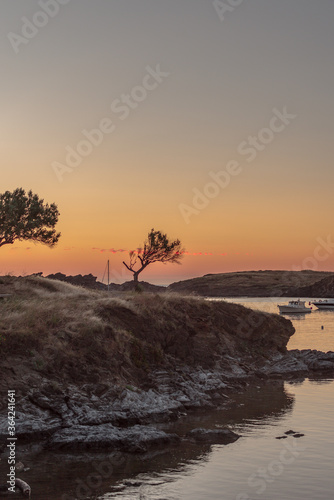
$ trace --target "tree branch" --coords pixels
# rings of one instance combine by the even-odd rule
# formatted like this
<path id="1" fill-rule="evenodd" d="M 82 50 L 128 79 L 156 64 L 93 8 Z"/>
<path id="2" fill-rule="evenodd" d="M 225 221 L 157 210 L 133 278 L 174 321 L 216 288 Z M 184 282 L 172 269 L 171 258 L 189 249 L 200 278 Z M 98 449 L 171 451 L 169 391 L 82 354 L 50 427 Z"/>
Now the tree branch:
<path id="1" fill-rule="evenodd" d="M 132 269 L 123 261 L 123 263 L 128 270 L 133 273 L 134 273 L 136 272 Z"/>

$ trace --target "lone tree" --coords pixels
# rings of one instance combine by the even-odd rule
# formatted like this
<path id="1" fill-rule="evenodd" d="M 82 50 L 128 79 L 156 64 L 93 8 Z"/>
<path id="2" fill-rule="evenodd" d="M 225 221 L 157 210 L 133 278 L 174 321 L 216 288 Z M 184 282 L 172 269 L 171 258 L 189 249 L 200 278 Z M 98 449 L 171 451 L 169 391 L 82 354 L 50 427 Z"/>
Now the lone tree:
<path id="1" fill-rule="evenodd" d="M 16 241 L 29 240 L 42 243 L 52 247 L 59 241 L 60 233 L 56 233 L 55 226 L 58 221 L 59 212 L 57 207 L 54 203 L 50 205 L 46 203 L 30 190 L 27 194 L 23 188 L 17 188 L 13 192 L 7 191 L 0 195 L 0 247 L 7 244 L 12 244 Z"/>
<path id="2" fill-rule="evenodd" d="M 129 254 L 130 259 L 129 264 L 123 261 L 124 266 L 131 272 L 133 272 L 134 282 L 138 284 L 138 276 L 147 266 L 155 262 L 169 263 L 175 263 L 180 264 L 180 261 L 183 256 L 183 251 L 180 240 L 170 241 L 167 235 L 153 229 L 149 233 L 147 239 L 144 243 L 144 248 L 140 248 L 136 251 L 131 251 Z M 138 262 L 139 267 L 135 268 Z"/>

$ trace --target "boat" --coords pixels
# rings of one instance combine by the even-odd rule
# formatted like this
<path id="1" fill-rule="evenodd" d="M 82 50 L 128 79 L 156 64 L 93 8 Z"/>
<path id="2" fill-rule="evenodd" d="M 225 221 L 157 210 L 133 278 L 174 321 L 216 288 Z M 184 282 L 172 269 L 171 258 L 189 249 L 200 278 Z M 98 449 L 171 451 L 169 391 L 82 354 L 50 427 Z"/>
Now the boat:
<path id="1" fill-rule="evenodd" d="M 307 313 L 311 313 L 312 309 L 308 307 L 305 306 L 305 301 L 302 301 L 298 299 L 299 300 L 290 300 L 288 304 L 278 305 L 278 306 L 280 313 Z"/>
<path id="2" fill-rule="evenodd" d="M 334 309 L 334 299 L 325 299 L 321 300 L 313 301 L 312 304 L 316 306 L 319 309 Z"/>

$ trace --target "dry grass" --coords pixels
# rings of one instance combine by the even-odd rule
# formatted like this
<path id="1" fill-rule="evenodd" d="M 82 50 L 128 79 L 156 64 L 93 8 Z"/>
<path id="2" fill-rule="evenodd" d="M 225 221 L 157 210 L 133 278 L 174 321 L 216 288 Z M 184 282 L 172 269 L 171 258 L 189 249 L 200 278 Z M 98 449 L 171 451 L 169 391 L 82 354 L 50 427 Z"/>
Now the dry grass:
<path id="1" fill-rule="evenodd" d="M 16 278 L 4 277 L 0 279 L 1 293 L 12 293 L 10 298 L 0 302 L 0 351 L 2 360 L 19 356 L 29 361 L 31 367 L 47 375 L 56 374 L 64 378 L 94 380 L 104 372 L 120 375 L 123 367 L 127 373 L 134 367 L 139 370 L 148 370 L 151 362 L 157 362 L 163 357 L 159 347 L 153 346 L 137 336 L 138 319 L 141 314 L 141 309 L 145 310 L 147 298 L 130 293 L 121 297 L 97 291 L 88 290 L 65 283 L 38 277 Z"/>
<path id="2" fill-rule="evenodd" d="M 145 379 L 152 368 L 160 366 L 173 367 L 175 362 L 208 366 L 213 366 L 217 354 L 230 353 L 244 345 L 246 340 L 238 340 L 237 332 L 240 316 L 246 316 L 250 312 L 241 306 L 223 303 L 207 302 L 202 299 L 180 296 L 174 293 L 154 294 L 149 293 L 135 294 L 130 292 L 117 296 L 104 292 L 88 290 L 65 283 L 38 277 L 16 278 L 6 277 L 0 279 L 0 293 L 12 293 L 11 298 L 0 302 L 0 363 L 10 359 L 18 358 L 30 368 L 53 380 L 81 382 L 96 382 L 102 378 L 120 379 L 137 382 Z M 267 334 L 263 333 L 262 343 Z"/>

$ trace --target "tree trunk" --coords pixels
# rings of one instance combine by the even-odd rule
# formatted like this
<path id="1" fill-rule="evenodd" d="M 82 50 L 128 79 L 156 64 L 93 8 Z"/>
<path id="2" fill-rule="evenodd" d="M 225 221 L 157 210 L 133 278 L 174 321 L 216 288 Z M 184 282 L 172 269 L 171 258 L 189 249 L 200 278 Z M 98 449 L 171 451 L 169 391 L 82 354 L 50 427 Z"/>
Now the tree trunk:
<path id="1" fill-rule="evenodd" d="M 140 284 L 139 286 L 139 282 L 138 278 L 139 274 L 140 271 L 136 272 L 135 271 L 134 275 L 135 291 L 137 292 L 141 292 L 142 290 Z"/>

